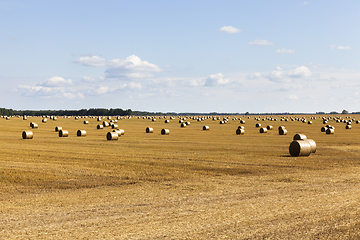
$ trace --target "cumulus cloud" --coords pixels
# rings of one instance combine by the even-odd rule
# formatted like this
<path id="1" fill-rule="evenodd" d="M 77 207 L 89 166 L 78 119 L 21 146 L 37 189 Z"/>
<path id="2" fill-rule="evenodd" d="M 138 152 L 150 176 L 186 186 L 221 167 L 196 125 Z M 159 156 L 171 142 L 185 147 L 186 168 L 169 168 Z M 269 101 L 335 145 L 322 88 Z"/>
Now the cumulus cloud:
<path id="1" fill-rule="evenodd" d="M 137 55 L 132 55 L 124 59 L 117 59 L 107 60 L 98 56 L 86 57 L 81 57 L 74 62 L 80 64 L 87 66 L 102 67 L 107 67 L 105 72 L 108 78 L 138 78 L 153 77 L 154 73 L 163 71 L 156 65 L 147 61 L 143 61 Z"/>
<path id="2" fill-rule="evenodd" d="M 312 73 L 308 67 L 304 66 L 301 66 L 294 69 L 291 69 L 287 71 L 284 70 L 280 67 L 275 67 L 277 68 L 269 73 L 270 74 L 265 75 L 270 81 L 279 82 L 290 82 L 291 80 L 291 78 L 307 78 L 313 75 L 312 74 Z"/>
<path id="3" fill-rule="evenodd" d="M 227 79 L 225 79 L 223 74 L 221 73 L 216 73 L 218 74 L 213 74 L 206 78 L 205 81 L 205 86 L 217 86 L 226 84 L 230 81 Z"/>
<path id="4" fill-rule="evenodd" d="M 339 46 L 334 45 L 330 45 L 331 50 L 332 49 L 343 50 L 350 50 L 353 49 L 349 46 L 343 46 L 339 45 Z"/>
<path id="5" fill-rule="evenodd" d="M 295 50 L 289 49 L 278 49 L 277 48 L 276 53 L 283 53 L 290 54 L 295 53 Z"/>
<path id="6" fill-rule="evenodd" d="M 232 33 L 237 33 L 241 32 L 241 29 L 236 28 L 232 26 L 224 26 L 219 29 L 220 32 L 224 32 L 234 34 Z"/>
<path id="7" fill-rule="evenodd" d="M 291 77 L 304 77 L 302 78 L 310 77 L 312 74 L 310 70 L 305 66 L 301 66 L 297 68 L 289 71 L 288 75 Z"/>
<path id="8" fill-rule="evenodd" d="M 38 86 L 51 87 L 59 86 L 68 85 L 72 84 L 72 80 L 71 79 L 67 79 L 67 80 L 63 78 L 58 76 L 54 76 L 54 77 L 49 78 L 45 80 L 45 81 L 38 84 L 37 84 Z"/>
<path id="9" fill-rule="evenodd" d="M 262 39 L 258 38 L 253 41 L 249 42 L 250 45 L 264 45 L 262 46 L 270 45 L 274 45 L 274 43 L 267 40 Z"/>

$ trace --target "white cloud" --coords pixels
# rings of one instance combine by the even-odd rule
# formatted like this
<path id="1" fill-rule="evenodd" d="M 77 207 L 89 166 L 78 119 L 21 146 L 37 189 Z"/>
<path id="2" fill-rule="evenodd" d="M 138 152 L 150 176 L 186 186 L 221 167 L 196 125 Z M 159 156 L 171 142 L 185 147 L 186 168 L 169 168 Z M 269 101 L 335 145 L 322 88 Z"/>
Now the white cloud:
<path id="1" fill-rule="evenodd" d="M 248 43 L 251 45 L 265 45 L 263 46 L 270 45 L 274 45 L 274 43 L 267 40 L 262 39 L 258 38 L 257 39 L 251 42 Z"/>
<path id="2" fill-rule="evenodd" d="M 230 81 L 228 79 L 224 79 L 224 75 L 221 73 L 216 73 L 218 74 L 213 74 L 206 78 L 205 81 L 205 86 L 217 86 L 226 84 Z"/>
<path id="3" fill-rule="evenodd" d="M 290 95 L 286 98 L 289 100 L 298 100 L 299 98 L 295 95 Z"/>
<path id="4" fill-rule="evenodd" d="M 98 56 L 90 56 L 92 57 L 87 56 L 85 57 L 81 57 L 77 60 L 73 61 L 76 63 L 83 64 L 81 65 L 89 66 L 102 67 L 107 66 L 107 61 L 105 59 Z"/>
<path id="5" fill-rule="evenodd" d="M 310 70 L 305 66 L 301 66 L 293 70 L 290 70 L 288 74 L 291 77 L 304 77 L 302 78 L 310 77 L 312 74 Z"/>
<path id="6" fill-rule="evenodd" d="M 247 75 L 248 80 L 249 79 L 253 79 L 260 78 L 262 77 L 262 74 L 258 72 L 253 72 L 255 73 L 251 73 Z"/>
<path id="7" fill-rule="evenodd" d="M 353 49 L 349 46 L 339 46 L 341 45 L 338 46 L 334 45 L 330 45 L 331 50 L 332 49 L 343 50 L 350 50 Z"/>
<path id="8" fill-rule="evenodd" d="M 104 79 L 104 77 L 93 77 L 85 75 L 84 76 L 81 81 L 86 82 L 96 82 L 103 81 Z"/>
<path id="9" fill-rule="evenodd" d="M 59 86 L 64 85 L 72 84 L 72 80 L 71 79 L 67 79 L 67 80 L 63 78 L 58 76 L 54 76 L 54 77 L 49 78 L 44 81 L 44 82 L 37 84 L 38 86 L 51 87 Z"/>
<path id="10" fill-rule="evenodd" d="M 295 53 L 295 50 L 289 49 L 277 49 L 276 52 L 279 53 L 283 53 L 290 54 Z"/>
<path id="11" fill-rule="evenodd" d="M 81 57 L 74 62 L 84 65 L 88 66 L 101 67 L 107 67 L 106 72 L 108 78 L 138 78 L 153 77 L 154 73 L 163 71 L 158 66 L 147 61 L 142 61 L 139 57 L 135 55 L 131 55 L 125 59 L 117 59 L 107 60 L 98 56 L 86 57 Z M 84 81 L 93 81 L 89 77 L 85 78 L 84 76 Z"/>
<path id="12" fill-rule="evenodd" d="M 220 32 L 224 32 L 234 34 L 232 33 L 237 33 L 241 32 L 241 29 L 236 28 L 232 26 L 224 26 L 219 29 Z"/>

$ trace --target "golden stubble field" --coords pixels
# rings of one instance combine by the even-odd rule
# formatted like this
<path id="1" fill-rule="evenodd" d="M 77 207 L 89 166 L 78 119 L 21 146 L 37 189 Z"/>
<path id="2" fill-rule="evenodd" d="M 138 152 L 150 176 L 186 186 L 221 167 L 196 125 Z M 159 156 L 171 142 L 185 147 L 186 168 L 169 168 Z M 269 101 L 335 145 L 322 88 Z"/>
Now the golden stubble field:
<path id="1" fill-rule="evenodd" d="M 96 130 L 97 119 L 87 119 L 90 123 L 86 126 L 81 119 L 58 117 L 57 121 L 42 123 L 39 117 L 0 119 L 0 239 L 312 239 L 360 239 L 360 124 L 353 123 L 353 129 L 345 130 L 345 123 L 327 122 L 336 127 L 334 135 L 327 135 L 319 130 L 324 125 L 319 115 L 310 125 L 297 121 L 281 122 L 279 116 L 272 116 L 279 121 L 259 121 L 263 126 L 272 125 L 275 129 L 260 135 L 254 115 L 242 125 L 232 116 L 226 125 L 210 119 L 200 122 L 188 119 L 192 123 L 185 128 L 181 128 L 177 118 L 165 124 L 163 118 L 156 121 L 135 118 L 118 120 L 118 126 L 126 131 L 117 141 L 106 141 L 106 134 L 111 129 Z M 291 157 L 288 148 L 295 133 L 302 133 L 317 143 L 317 152 L 307 157 Z M 36 122 L 40 128 L 32 129 L 35 138 L 24 140 L 21 136 L 22 130 L 31 130 L 29 122 Z M 69 137 L 60 139 L 54 129 L 58 125 L 69 131 Z M 277 129 L 282 124 L 288 131 L 288 135 L 280 136 Z M 81 128 L 87 131 L 87 137 L 77 137 L 75 132 Z M 245 126 L 245 135 L 235 135 L 238 125 Z M 160 135 L 161 128 L 168 128 L 171 135 Z M 145 133 L 146 127 L 154 127 L 154 133 Z M 201 130 L 204 125 L 210 126 L 209 132 Z M 355 119 L 360 119 L 359 115 L 348 115 Z"/>

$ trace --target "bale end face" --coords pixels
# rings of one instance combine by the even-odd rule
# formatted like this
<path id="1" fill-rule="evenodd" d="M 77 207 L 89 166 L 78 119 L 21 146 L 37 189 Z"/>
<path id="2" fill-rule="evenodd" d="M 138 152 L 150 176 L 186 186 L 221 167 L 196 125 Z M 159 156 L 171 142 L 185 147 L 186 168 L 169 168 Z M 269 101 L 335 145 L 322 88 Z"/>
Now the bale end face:
<path id="1" fill-rule="evenodd" d="M 153 128 L 147 127 L 146 129 L 146 133 L 153 133 Z"/>
<path id="2" fill-rule="evenodd" d="M 287 135 L 287 130 L 285 128 L 281 128 L 280 130 L 279 128 L 279 135 Z"/>
<path id="3" fill-rule="evenodd" d="M 203 130 L 206 131 L 204 130 L 209 130 L 209 126 L 203 126 Z"/>

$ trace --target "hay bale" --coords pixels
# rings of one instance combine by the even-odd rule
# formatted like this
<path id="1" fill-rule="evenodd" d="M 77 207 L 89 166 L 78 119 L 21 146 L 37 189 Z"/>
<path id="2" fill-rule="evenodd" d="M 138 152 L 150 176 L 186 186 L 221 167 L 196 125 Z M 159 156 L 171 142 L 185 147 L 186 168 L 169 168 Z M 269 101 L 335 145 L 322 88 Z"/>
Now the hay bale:
<path id="1" fill-rule="evenodd" d="M 220 121 L 219 124 L 225 124 L 225 121 Z"/>
<path id="2" fill-rule="evenodd" d="M 153 118 L 152 121 L 155 122 L 156 120 L 156 118 Z"/>
<path id="3" fill-rule="evenodd" d="M 59 137 L 68 137 L 69 133 L 67 130 L 60 130 L 59 133 Z"/>
<path id="4" fill-rule="evenodd" d="M 103 121 L 103 124 L 101 124 L 105 127 L 109 127 L 110 125 L 107 121 Z"/>
<path id="5" fill-rule="evenodd" d="M 242 124 L 245 124 L 245 120 L 240 120 L 241 125 Z"/>
<path id="6" fill-rule="evenodd" d="M 83 124 L 89 124 L 89 121 L 85 120 L 84 119 Z"/>
<path id="7" fill-rule="evenodd" d="M 113 140 L 118 140 L 119 134 L 116 132 L 108 132 L 106 136 L 107 140 L 110 140 L 108 141 Z"/>
<path id="8" fill-rule="evenodd" d="M 245 129 L 244 126 L 238 126 L 238 129 Z"/>
<path id="9" fill-rule="evenodd" d="M 38 124 L 37 124 L 33 122 L 31 122 L 30 125 L 33 129 L 36 128 L 38 128 Z"/>
<path id="10" fill-rule="evenodd" d="M 266 130 L 272 130 L 273 128 L 273 126 L 272 125 L 268 125 L 266 128 L 268 129 Z"/>
<path id="11" fill-rule="evenodd" d="M 117 129 L 118 127 L 118 125 L 117 124 L 113 124 L 111 125 L 112 129 Z"/>
<path id="12" fill-rule="evenodd" d="M 165 123 L 169 123 L 171 121 L 167 119 L 166 121 L 165 119 Z"/>
<path id="13" fill-rule="evenodd" d="M 351 129 L 353 127 L 350 125 L 346 125 L 345 129 L 346 128 L 347 129 Z"/>
<path id="14" fill-rule="evenodd" d="M 255 127 L 257 128 L 261 127 L 261 124 L 260 123 L 256 123 Z"/>
<path id="15" fill-rule="evenodd" d="M 325 126 L 321 128 L 321 132 L 327 132 L 325 131 L 329 128 Z"/>
<path id="16" fill-rule="evenodd" d="M 266 128 L 260 128 L 259 131 L 261 133 L 267 133 L 268 129 Z"/>
<path id="17" fill-rule="evenodd" d="M 22 134 L 22 138 L 25 139 L 32 139 L 33 137 L 33 132 L 31 131 L 23 131 Z"/>
<path id="18" fill-rule="evenodd" d="M 184 123 L 186 123 L 186 125 L 190 125 L 190 122 L 188 121 Z"/>
<path id="19" fill-rule="evenodd" d="M 307 139 L 306 135 L 302 134 L 295 134 L 293 138 L 293 140 L 302 140 Z"/>
<path id="20" fill-rule="evenodd" d="M 315 153 L 316 151 L 316 142 L 314 140 L 310 139 L 306 139 L 303 141 L 306 141 L 310 144 L 311 148 L 311 153 Z"/>
<path id="21" fill-rule="evenodd" d="M 77 136 L 80 137 L 85 137 L 86 135 L 86 130 L 78 130 L 77 132 Z"/>
<path id="22" fill-rule="evenodd" d="M 97 129 L 103 129 L 105 127 L 102 125 L 98 124 L 97 127 Z"/>
<path id="23" fill-rule="evenodd" d="M 46 123 L 47 122 L 47 118 L 43 118 L 42 121 L 42 123 Z"/>
<path id="24" fill-rule="evenodd" d="M 278 133 L 279 131 L 279 135 L 287 135 L 287 131 L 288 132 L 285 128 L 279 128 Z"/>
<path id="25" fill-rule="evenodd" d="M 63 129 L 61 128 L 63 127 L 56 126 L 55 128 L 55 132 L 57 132 Z"/>
<path id="26" fill-rule="evenodd" d="M 326 130 L 326 134 L 334 134 L 334 129 L 333 128 L 329 128 Z"/>
<path id="27" fill-rule="evenodd" d="M 162 129 L 161 131 L 161 135 L 169 135 L 170 132 L 169 129 Z"/>
<path id="28" fill-rule="evenodd" d="M 236 133 L 238 135 L 244 135 L 245 131 L 245 130 L 241 128 L 237 128 Z"/>
<path id="29" fill-rule="evenodd" d="M 180 126 L 183 128 L 185 128 L 187 126 L 186 123 L 183 122 L 183 124 L 182 122 Z"/>
<path id="30" fill-rule="evenodd" d="M 204 130 L 209 130 L 210 129 L 209 126 L 203 126 L 203 130 L 206 131 Z"/>
<path id="31" fill-rule="evenodd" d="M 23 120 L 27 120 L 27 116 L 23 116 Z"/>
<path id="32" fill-rule="evenodd" d="M 311 125 L 312 123 L 312 121 L 308 121 L 308 125 Z"/>
<path id="33" fill-rule="evenodd" d="M 296 156 L 294 157 L 301 156 L 309 156 L 311 153 L 311 146 L 309 142 L 304 140 L 295 140 L 293 141 L 292 141 L 289 147 L 289 152 L 291 156 Z"/>
<path id="34" fill-rule="evenodd" d="M 149 127 L 146 128 L 146 133 L 153 133 L 153 128 Z"/>

